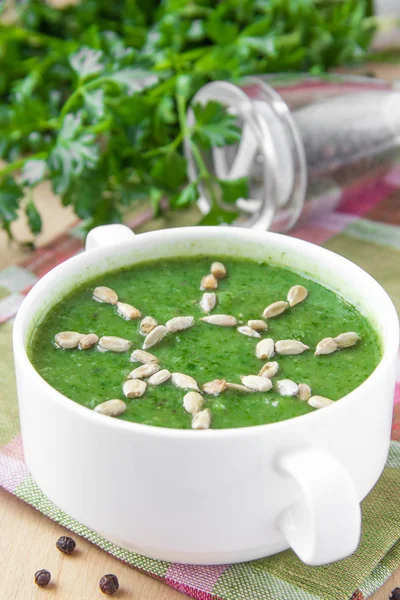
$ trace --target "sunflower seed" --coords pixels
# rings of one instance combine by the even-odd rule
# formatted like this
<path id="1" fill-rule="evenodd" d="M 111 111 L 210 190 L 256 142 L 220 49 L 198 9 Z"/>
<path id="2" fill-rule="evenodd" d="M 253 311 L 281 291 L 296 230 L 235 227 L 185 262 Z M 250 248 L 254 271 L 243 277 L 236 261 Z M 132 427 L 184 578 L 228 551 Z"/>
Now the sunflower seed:
<path id="1" fill-rule="evenodd" d="M 248 375 L 250 376 L 245 376 L 241 377 L 242 383 L 248 388 L 254 391 L 267 392 L 272 388 L 272 383 L 270 379 L 263 377 L 252 375 Z"/>
<path id="2" fill-rule="evenodd" d="M 266 338 L 257 343 L 255 353 L 256 357 L 260 359 L 267 359 L 271 358 L 274 354 L 274 341 L 270 338 Z"/>
<path id="3" fill-rule="evenodd" d="M 207 323 L 214 325 L 227 327 L 236 326 L 237 324 L 237 319 L 233 316 L 222 314 L 215 314 L 205 317 L 201 318 L 201 320 Z"/>
<path id="4" fill-rule="evenodd" d="M 139 379 L 130 379 L 125 381 L 123 385 L 123 391 L 124 395 L 128 398 L 137 398 L 142 396 L 145 392 L 147 387 L 147 383 Z"/>
<path id="5" fill-rule="evenodd" d="M 243 385 L 235 383 L 227 382 L 226 383 L 226 387 L 225 388 L 247 393 L 252 392 L 254 391 L 250 389 Z"/>
<path id="6" fill-rule="evenodd" d="M 210 270 L 212 275 L 217 279 L 222 279 L 226 277 L 227 275 L 227 271 L 225 265 L 220 262 L 213 262 Z"/>
<path id="7" fill-rule="evenodd" d="M 298 393 L 297 395 L 299 399 L 303 401 L 307 401 L 310 399 L 311 395 L 311 389 L 309 385 L 302 383 L 301 382 L 298 386 Z"/>
<path id="8" fill-rule="evenodd" d="M 192 421 L 192 429 L 198 430 L 202 430 L 209 429 L 211 422 L 211 413 L 209 409 L 205 409 L 198 412 L 193 416 Z"/>
<path id="9" fill-rule="evenodd" d="M 208 394 L 211 395 L 217 396 L 218 395 L 226 389 L 226 381 L 223 379 L 215 379 L 215 380 L 205 383 L 202 387 L 203 391 Z"/>
<path id="10" fill-rule="evenodd" d="M 160 370 L 160 368 L 158 364 L 154 362 L 143 364 L 141 366 L 134 369 L 128 374 L 128 379 L 141 379 L 152 376 Z"/>
<path id="11" fill-rule="evenodd" d="M 330 337 L 328 337 L 323 339 L 317 344 L 315 352 L 315 356 L 322 355 L 330 354 L 338 350 L 338 347 L 334 339 Z"/>
<path id="12" fill-rule="evenodd" d="M 334 403 L 335 402 L 325 397 L 316 395 L 317 396 L 311 396 L 308 401 L 308 404 L 314 408 L 318 408 L 317 409 L 326 407 Z"/>
<path id="13" fill-rule="evenodd" d="M 164 369 L 159 371 L 153 375 L 149 378 L 148 383 L 152 385 L 159 385 L 167 381 L 171 377 L 171 373 L 166 369 Z"/>
<path id="14" fill-rule="evenodd" d="M 98 345 L 98 349 L 102 351 L 124 352 L 130 349 L 132 344 L 129 340 L 115 336 L 104 336 L 100 338 Z"/>
<path id="15" fill-rule="evenodd" d="M 194 378 L 185 374 L 176 372 L 172 374 L 172 383 L 177 387 L 183 389 L 191 389 L 199 391 L 198 385 Z"/>
<path id="16" fill-rule="evenodd" d="M 99 340 L 99 336 L 93 333 L 89 333 L 82 336 L 79 342 L 78 346 L 80 350 L 84 350 L 88 349 L 96 344 Z"/>
<path id="17" fill-rule="evenodd" d="M 257 331 L 247 326 L 239 326 L 241 327 L 237 327 L 237 331 L 240 333 L 249 337 L 254 337 L 259 338 L 262 336 Z"/>
<path id="18" fill-rule="evenodd" d="M 166 326 L 167 331 L 171 333 L 180 331 L 186 329 L 190 327 L 194 324 L 194 317 L 190 316 L 178 316 L 180 317 L 175 317 L 166 322 L 165 326 Z"/>
<path id="19" fill-rule="evenodd" d="M 270 362 L 265 363 L 259 372 L 259 376 L 265 377 L 270 379 L 275 376 L 278 372 L 279 370 L 279 366 L 278 362 L 274 361 Z"/>
<path id="20" fill-rule="evenodd" d="M 147 335 L 153 330 L 157 327 L 158 323 L 154 318 L 150 316 L 147 316 L 141 321 L 139 329 L 139 333 L 143 335 Z"/>
<path id="21" fill-rule="evenodd" d="M 216 304 L 217 298 L 216 299 L 216 294 L 212 292 L 208 293 L 206 291 L 203 295 L 199 304 L 201 309 L 205 312 L 208 313 L 212 310 L 213 310 Z"/>
<path id="22" fill-rule="evenodd" d="M 263 313 L 263 317 L 266 318 L 271 318 L 275 317 L 279 315 L 289 308 L 289 303 L 285 301 L 278 301 L 271 304 L 264 309 Z"/>
<path id="23" fill-rule="evenodd" d="M 117 304 L 118 300 L 118 295 L 111 289 L 107 287 L 103 286 L 99 286 L 94 289 L 93 294 L 93 299 L 98 302 L 101 303 L 113 304 L 113 305 Z"/>
<path id="24" fill-rule="evenodd" d="M 104 402 L 98 405 L 94 409 L 94 411 L 107 416 L 115 417 L 120 415 L 124 413 L 126 409 L 126 404 L 121 400 L 117 399 L 113 399 Z"/>
<path id="25" fill-rule="evenodd" d="M 218 287 L 218 281 L 213 274 L 209 274 L 205 276 L 204 276 L 201 281 L 200 288 L 201 290 L 212 289 L 217 289 Z"/>
<path id="26" fill-rule="evenodd" d="M 186 411 L 191 414 L 194 415 L 200 411 L 204 403 L 204 399 L 201 394 L 195 391 L 191 391 L 186 393 L 183 399 L 183 406 Z"/>
<path id="27" fill-rule="evenodd" d="M 289 291 L 287 297 L 290 307 L 292 307 L 306 299 L 308 295 L 308 291 L 304 286 L 300 285 L 296 285 L 289 289 Z"/>
<path id="28" fill-rule="evenodd" d="M 132 320 L 141 317 L 141 314 L 139 310 L 133 306 L 129 304 L 120 302 L 117 302 L 116 307 L 117 313 L 126 320 Z"/>
<path id="29" fill-rule="evenodd" d="M 336 343 L 338 348 L 341 349 L 347 348 L 352 346 L 356 344 L 360 339 L 359 335 L 357 333 L 353 332 L 346 332 L 334 338 L 335 343 Z"/>
<path id="30" fill-rule="evenodd" d="M 258 320 L 250 320 L 247 322 L 247 326 L 256 331 L 260 332 L 264 331 L 268 329 L 268 324 L 262 320 L 260 319 Z"/>
<path id="31" fill-rule="evenodd" d="M 77 347 L 84 334 L 72 331 L 61 332 L 56 334 L 54 340 L 56 346 L 66 349 L 72 349 Z"/>
<path id="32" fill-rule="evenodd" d="M 130 361 L 133 362 L 139 362 L 143 364 L 155 362 L 158 363 L 159 359 L 154 355 L 145 351 L 140 349 L 135 349 L 132 353 L 130 357 Z"/>
<path id="33" fill-rule="evenodd" d="M 300 354 L 309 349 L 310 347 L 301 342 L 296 340 L 281 340 L 275 343 L 275 348 L 277 353 L 281 355 L 295 355 Z"/>
<path id="34" fill-rule="evenodd" d="M 147 336 L 144 341 L 142 348 L 146 350 L 147 349 L 159 343 L 165 336 L 167 332 L 166 327 L 162 325 L 159 325 L 153 329 Z"/>
<path id="35" fill-rule="evenodd" d="M 299 389 L 297 384 L 291 380 L 287 379 L 284 379 L 276 382 L 276 388 L 279 394 L 286 396 L 293 396 L 297 395 Z"/>

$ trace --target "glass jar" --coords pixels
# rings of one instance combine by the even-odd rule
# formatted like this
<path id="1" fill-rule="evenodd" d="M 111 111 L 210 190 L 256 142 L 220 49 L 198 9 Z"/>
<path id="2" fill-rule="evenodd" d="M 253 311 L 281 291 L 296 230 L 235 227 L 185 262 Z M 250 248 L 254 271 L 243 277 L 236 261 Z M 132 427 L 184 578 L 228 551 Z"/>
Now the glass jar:
<path id="1" fill-rule="evenodd" d="M 217 101 L 226 106 L 229 113 L 235 116 L 241 131 L 241 139 L 238 144 L 213 148 L 201 156 L 208 168 L 218 179 L 230 180 L 249 177 L 249 198 L 239 198 L 233 206 L 217 200 L 225 210 L 239 212 L 235 225 L 285 232 L 301 219 L 317 212 L 333 210 L 339 206 L 345 192 L 350 186 L 383 175 L 400 161 L 400 86 L 372 78 L 336 75 L 313 77 L 302 75 L 275 75 L 246 78 L 238 85 L 223 81 L 212 82 L 204 86 L 194 97 L 191 104 Z M 190 141 L 186 139 L 185 147 L 191 181 L 198 180 L 197 164 L 192 154 Z M 203 214 L 209 213 L 211 202 L 207 189 L 200 183 L 198 205 Z M 194 114 L 189 106 L 188 115 L 189 125 L 194 123 Z"/>

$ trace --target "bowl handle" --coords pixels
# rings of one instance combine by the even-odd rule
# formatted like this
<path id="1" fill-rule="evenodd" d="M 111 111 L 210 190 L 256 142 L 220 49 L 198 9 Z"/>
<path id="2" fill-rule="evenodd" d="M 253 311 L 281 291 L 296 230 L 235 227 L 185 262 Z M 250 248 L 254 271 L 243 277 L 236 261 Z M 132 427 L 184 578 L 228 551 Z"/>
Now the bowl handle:
<path id="1" fill-rule="evenodd" d="M 351 555 L 358 546 L 361 530 L 361 510 L 356 491 L 349 474 L 343 466 L 326 450 L 318 448 L 309 448 L 293 451 L 282 456 L 279 462 L 281 470 L 287 475 L 295 479 L 302 493 L 301 501 L 294 504 L 284 512 L 279 521 L 279 527 L 292 549 L 305 564 L 316 566 L 336 561 Z"/>
<path id="2" fill-rule="evenodd" d="M 119 224 L 112 224 L 110 225 L 105 225 L 96 227 L 89 232 L 86 238 L 85 251 L 92 250 L 103 246 L 114 245 L 131 241 L 135 235 L 129 227 Z"/>

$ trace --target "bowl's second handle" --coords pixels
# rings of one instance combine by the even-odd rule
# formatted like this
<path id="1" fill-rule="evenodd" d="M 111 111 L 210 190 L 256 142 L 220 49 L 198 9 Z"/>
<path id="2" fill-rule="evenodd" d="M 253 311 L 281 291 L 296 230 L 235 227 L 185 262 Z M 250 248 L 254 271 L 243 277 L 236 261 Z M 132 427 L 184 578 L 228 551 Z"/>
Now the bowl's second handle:
<path id="1" fill-rule="evenodd" d="M 119 224 L 112 224 L 110 225 L 105 225 L 96 227 L 89 232 L 86 238 L 85 249 L 86 251 L 95 249 L 104 246 L 113 245 L 131 241 L 135 234 L 133 232 L 129 227 Z"/>
<path id="2" fill-rule="evenodd" d="M 358 546 L 361 530 L 361 512 L 357 494 L 349 474 L 343 466 L 324 449 L 311 448 L 293 451 L 281 457 L 279 463 L 282 471 L 296 480 L 303 495 L 301 502 L 295 504 L 285 511 L 280 520 L 279 526 L 287 541 L 293 550 L 304 563 L 315 566 L 337 561 L 352 554 Z"/>

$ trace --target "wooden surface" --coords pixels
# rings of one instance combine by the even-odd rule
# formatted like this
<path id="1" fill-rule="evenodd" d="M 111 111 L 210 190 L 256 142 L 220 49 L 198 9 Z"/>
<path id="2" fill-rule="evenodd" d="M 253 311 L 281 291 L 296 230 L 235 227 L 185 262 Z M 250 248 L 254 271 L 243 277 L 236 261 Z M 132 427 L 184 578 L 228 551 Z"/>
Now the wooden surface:
<path id="1" fill-rule="evenodd" d="M 120 583 L 120 590 L 112 597 L 119 600 L 182 600 L 182 594 L 153 579 L 134 570 L 83 539 L 73 535 L 78 546 L 72 556 L 65 556 L 55 548 L 56 540 L 62 535 L 68 535 L 68 531 L 42 515 L 30 506 L 22 502 L 0 488 L 0 600 L 88 600 L 106 598 L 98 589 L 99 580 L 106 573 L 116 573 Z M 48 569 L 52 576 L 51 583 L 46 588 L 40 589 L 34 583 L 34 573 L 40 569 Z"/>
<path id="2" fill-rule="evenodd" d="M 178 600 L 184 598 L 181 594 L 125 565 L 88 542 L 74 535 L 77 545 L 77 551 L 71 556 L 64 556 L 54 547 L 58 537 L 66 534 L 66 530 L 48 519 L 31 507 L 0 489 L 0 600 L 90 600 L 98 598 L 107 598 L 98 591 L 98 583 L 102 575 L 115 572 L 120 582 L 120 591 L 112 598 L 139 600 Z M 39 240 L 40 246 L 74 223 L 75 218 L 71 211 L 63 208 L 54 200 L 46 186 L 40 186 L 36 192 L 36 199 L 44 215 L 44 231 Z M 27 255 L 29 251 L 17 245 L 8 243 L 5 236 L 0 232 L 0 270 L 8 265 L 19 261 Z M 388 600 L 391 590 L 400 586 L 400 568 L 386 583 L 381 589 L 372 596 L 370 600 Z M 34 572 L 43 568 L 49 570 L 52 575 L 51 585 L 44 589 L 39 589 L 33 582 Z M 388 79 L 400 78 L 400 65 L 385 65 L 381 67 L 374 65 L 374 69 L 379 76 Z M 23 219 L 12 228 L 19 240 L 29 239 Z"/>

